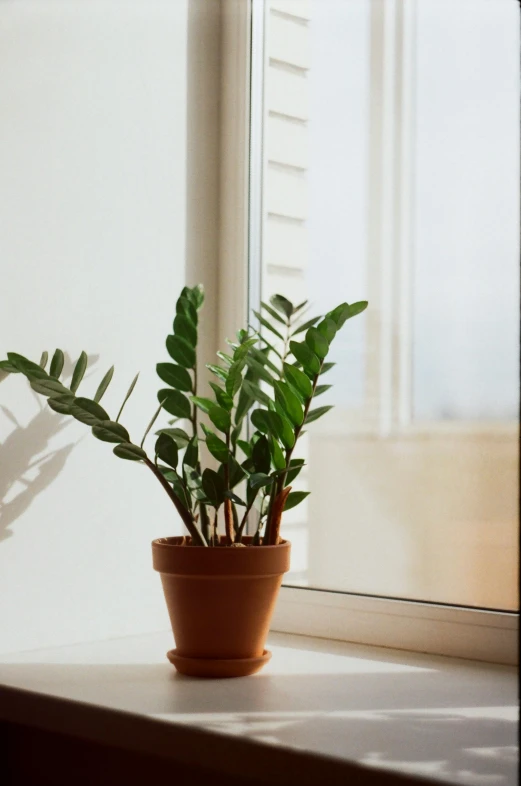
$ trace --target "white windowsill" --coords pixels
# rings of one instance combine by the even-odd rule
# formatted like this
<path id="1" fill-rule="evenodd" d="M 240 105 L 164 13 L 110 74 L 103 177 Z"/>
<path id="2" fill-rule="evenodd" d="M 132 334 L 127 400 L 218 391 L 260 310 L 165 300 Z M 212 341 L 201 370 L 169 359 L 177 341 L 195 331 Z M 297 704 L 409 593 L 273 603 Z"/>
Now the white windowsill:
<path id="1" fill-rule="evenodd" d="M 203 681 L 178 676 L 165 658 L 165 651 L 172 646 L 171 633 L 159 633 L 86 644 L 0 656 L 0 720 L 22 723 L 194 764 L 210 766 L 229 775 L 252 775 L 273 784 L 343 783 L 348 776 L 359 776 L 355 783 L 366 783 L 365 775 L 380 774 L 372 783 L 394 783 L 396 774 L 406 775 L 404 783 L 429 781 L 476 786 L 481 783 L 513 786 L 517 781 L 517 684 L 515 668 L 394 651 L 283 634 L 269 636 L 274 659 L 258 675 L 244 679 Z"/>

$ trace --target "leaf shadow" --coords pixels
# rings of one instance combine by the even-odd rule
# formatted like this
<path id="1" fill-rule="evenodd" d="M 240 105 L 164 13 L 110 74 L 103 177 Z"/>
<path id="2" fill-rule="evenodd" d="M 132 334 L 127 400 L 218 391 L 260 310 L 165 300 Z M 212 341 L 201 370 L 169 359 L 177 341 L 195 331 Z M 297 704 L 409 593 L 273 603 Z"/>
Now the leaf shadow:
<path id="1" fill-rule="evenodd" d="M 37 394 L 34 395 L 40 409 L 27 425 L 22 425 L 13 411 L 0 403 L 0 412 L 15 427 L 0 446 L 0 542 L 13 536 L 12 524 L 17 520 L 29 509 L 36 497 L 51 485 L 62 471 L 77 441 L 56 449 L 50 449 L 50 440 L 66 429 L 71 420 L 61 416 L 51 410 Z M 72 376 L 75 363 L 66 352 L 62 378 L 66 380 Z M 89 355 L 89 367 L 86 377 L 90 376 L 91 368 L 98 361 L 99 355 Z M 0 372 L 0 383 L 11 374 Z M 21 490 L 12 497 L 12 493 L 16 485 L 22 486 Z"/>

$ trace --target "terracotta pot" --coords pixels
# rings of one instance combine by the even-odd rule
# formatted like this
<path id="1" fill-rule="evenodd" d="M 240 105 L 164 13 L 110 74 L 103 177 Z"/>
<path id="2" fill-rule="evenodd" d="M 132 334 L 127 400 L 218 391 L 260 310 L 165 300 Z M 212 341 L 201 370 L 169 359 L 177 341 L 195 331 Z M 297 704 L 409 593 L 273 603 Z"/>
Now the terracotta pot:
<path id="1" fill-rule="evenodd" d="M 290 543 L 285 541 L 273 546 L 250 546 L 251 538 L 244 538 L 245 547 L 224 547 L 208 548 L 182 544 L 181 536 L 154 540 L 152 544 L 154 569 L 160 574 L 177 649 L 168 652 L 168 658 L 180 672 L 194 676 L 245 676 L 259 670 L 271 656 L 264 647 L 275 603 L 284 573 L 289 569 Z"/>

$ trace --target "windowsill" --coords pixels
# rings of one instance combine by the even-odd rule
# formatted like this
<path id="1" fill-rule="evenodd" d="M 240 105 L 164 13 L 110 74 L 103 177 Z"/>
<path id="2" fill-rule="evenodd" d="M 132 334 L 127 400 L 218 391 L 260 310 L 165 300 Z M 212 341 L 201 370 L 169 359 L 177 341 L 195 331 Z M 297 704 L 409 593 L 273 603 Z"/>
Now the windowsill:
<path id="1" fill-rule="evenodd" d="M 270 635 L 271 662 L 257 675 L 247 679 L 198 681 L 178 675 L 164 656 L 173 643 L 169 633 L 160 633 L 0 656 L 0 719 L 168 758 L 188 764 L 205 765 L 230 776 L 253 776 L 271 784 L 344 783 L 352 775 L 355 783 L 397 783 L 396 775 L 404 775 L 404 783 L 420 780 L 475 786 L 480 783 L 510 785 L 517 783 L 517 674 L 514 668 L 382 649 L 283 634 Z"/>

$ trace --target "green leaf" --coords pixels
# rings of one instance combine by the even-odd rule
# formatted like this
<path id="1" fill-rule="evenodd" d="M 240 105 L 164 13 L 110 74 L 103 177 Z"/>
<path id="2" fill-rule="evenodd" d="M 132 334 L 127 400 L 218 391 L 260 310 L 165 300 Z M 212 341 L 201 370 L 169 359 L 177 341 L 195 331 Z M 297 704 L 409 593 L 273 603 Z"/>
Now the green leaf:
<path id="1" fill-rule="evenodd" d="M 57 380 L 53 378 L 39 379 L 29 378 L 31 388 L 36 392 L 42 395 L 55 398 L 56 396 L 70 394 L 70 391 Z"/>
<path id="2" fill-rule="evenodd" d="M 176 314 L 181 314 L 187 317 L 196 328 L 198 321 L 198 317 L 196 308 L 193 302 L 187 297 L 181 296 L 178 300 L 176 304 Z"/>
<path id="3" fill-rule="evenodd" d="M 169 354 L 177 363 L 186 368 L 190 368 L 191 369 L 195 367 L 196 357 L 194 348 L 187 343 L 182 337 L 175 335 L 169 335 L 166 340 L 166 347 Z"/>
<path id="4" fill-rule="evenodd" d="M 8 373 L 20 373 L 19 369 L 15 367 L 12 363 L 7 360 L 3 360 L 5 361 L 0 361 L 0 371 L 2 371 Z"/>
<path id="5" fill-rule="evenodd" d="M 294 366 L 285 363 L 283 368 L 284 370 L 284 375 L 289 384 L 298 392 L 305 402 L 312 396 L 312 384 L 308 376 L 302 371 Z"/>
<path id="6" fill-rule="evenodd" d="M 171 471 L 171 477 L 169 478 L 172 485 L 175 493 L 187 511 L 191 511 L 191 498 L 189 494 L 186 490 L 185 486 L 181 478 L 173 471 Z"/>
<path id="7" fill-rule="evenodd" d="M 260 338 L 264 346 L 259 350 L 259 347 L 254 347 L 259 351 L 264 352 L 267 359 L 269 353 L 265 351 L 268 350 L 272 352 L 280 359 L 282 359 L 282 355 L 280 351 L 272 344 L 266 340 L 264 333 Z M 276 370 L 277 367 L 271 364 Z"/>
<path id="8" fill-rule="evenodd" d="M 68 393 L 61 395 L 49 397 L 47 402 L 51 409 L 58 413 L 66 415 L 71 415 L 71 405 L 75 398 L 73 394 Z"/>
<path id="9" fill-rule="evenodd" d="M 282 428 L 282 421 L 280 417 L 277 413 L 268 411 L 261 409 L 255 409 L 251 415 L 251 422 L 257 429 L 263 433 L 274 433 L 277 437 Z"/>
<path id="10" fill-rule="evenodd" d="M 56 349 L 52 358 L 49 372 L 51 376 L 57 379 L 59 378 L 62 372 L 64 364 L 64 352 L 60 349 Z"/>
<path id="11" fill-rule="evenodd" d="M 242 373 L 244 366 L 243 360 L 240 360 L 233 363 L 229 370 L 228 376 L 226 382 L 226 391 L 233 399 L 240 388 L 243 380 Z"/>
<path id="12" fill-rule="evenodd" d="M 134 389 L 136 384 L 139 377 L 139 372 L 133 380 L 127 392 L 119 411 L 116 420 L 117 423 L 121 415 L 124 407 L 126 403 L 130 397 Z"/>
<path id="13" fill-rule="evenodd" d="M 183 314 L 177 314 L 174 320 L 173 327 L 175 335 L 187 342 L 191 347 L 195 349 L 197 345 L 197 330 L 189 318 Z"/>
<path id="14" fill-rule="evenodd" d="M 326 318 L 330 318 L 336 325 L 338 331 L 345 322 L 349 317 L 350 312 L 350 308 L 348 303 L 342 303 L 333 310 L 326 315 Z"/>
<path id="15" fill-rule="evenodd" d="M 296 360 L 302 364 L 303 368 L 311 374 L 314 375 L 318 374 L 320 370 L 320 361 L 310 348 L 307 343 L 303 343 L 292 341 L 290 341 L 290 349 Z"/>
<path id="16" fill-rule="evenodd" d="M 200 489 L 202 486 L 202 478 L 200 472 L 196 469 L 185 467 L 184 473 L 186 480 L 186 484 L 191 490 Z"/>
<path id="17" fill-rule="evenodd" d="M 110 417 L 102 407 L 96 402 L 87 398 L 78 397 L 71 403 L 71 415 L 76 419 L 90 426 L 99 425 L 101 421 L 109 421 Z"/>
<path id="18" fill-rule="evenodd" d="M 174 469 L 176 469 L 178 462 L 178 448 L 176 443 L 172 437 L 163 432 L 159 436 L 155 444 L 155 452 L 158 457 L 167 464 Z"/>
<path id="19" fill-rule="evenodd" d="M 82 351 L 78 360 L 75 365 L 70 386 L 70 390 L 74 393 L 76 392 L 84 376 L 85 372 L 87 368 L 88 361 L 88 357 L 86 353 Z"/>
<path id="20" fill-rule="evenodd" d="M 252 447 L 248 441 L 242 440 L 238 439 L 240 440 L 237 440 L 237 444 L 241 449 L 247 458 L 250 458 L 252 454 Z"/>
<path id="21" fill-rule="evenodd" d="M 219 359 L 220 358 L 228 367 L 228 368 L 232 365 L 233 361 L 233 359 L 231 355 L 227 355 L 226 352 L 221 352 L 219 349 L 219 351 L 215 353 Z"/>
<path id="22" fill-rule="evenodd" d="M 255 358 L 250 355 L 247 362 L 249 368 L 258 378 L 267 383 L 273 386 L 275 380 L 268 370 L 264 366 L 264 365 Z"/>
<path id="23" fill-rule="evenodd" d="M 186 447 L 190 441 L 190 436 L 183 429 L 177 428 L 164 428 L 157 431 L 156 434 L 158 436 L 163 433 L 172 438 L 176 443 L 178 448 L 182 449 Z"/>
<path id="24" fill-rule="evenodd" d="M 228 411 L 231 411 L 233 407 L 233 400 L 217 383 L 209 382 L 210 386 L 214 392 L 217 401 L 220 407 Z"/>
<path id="25" fill-rule="evenodd" d="M 98 388 L 94 397 L 94 401 L 99 402 L 106 391 L 112 379 L 114 371 L 114 366 L 112 366 L 105 375 L 102 380 Z"/>
<path id="26" fill-rule="evenodd" d="M 294 480 L 298 475 L 302 469 L 305 464 L 304 460 L 300 459 L 292 459 L 290 462 L 290 468 L 288 471 L 286 478 L 286 485 L 291 485 Z"/>
<path id="27" fill-rule="evenodd" d="M 99 440 L 111 443 L 131 443 L 130 437 L 126 429 L 120 424 L 110 420 L 102 420 L 92 427 L 92 433 Z"/>
<path id="28" fill-rule="evenodd" d="M 193 388 L 192 379 L 187 369 L 181 366 L 166 362 L 156 364 L 156 370 L 158 375 L 165 383 L 178 390 L 183 391 L 192 391 Z"/>
<path id="29" fill-rule="evenodd" d="M 183 466 L 189 466 L 193 468 L 197 466 L 199 460 L 198 441 L 195 435 L 190 441 L 187 446 L 184 456 L 183 461 Z"/>
<path id="30" fill-rule="evenodd" d="M 158 400 L 166 411 L 178 418 L 191 418 L 191 409 L 190 402 L 186 396 L 179 391 L 170 389 L 161 389 L 157 395 Z"/>
<path id="31" fill-rule="evenodd" d="M 145 451 L 136 445 L 129 443 L 125 443 L 114 446 L 113 453 L 120 458 L 128 460 L 139 461 L 146 459 L 146 455 Z"/>
<path id="32" fill-rule="evenodd" d="M 332 362 L 326 362 L 328 363 L 323 363 L 322 366 L 320 374 L 321 376 L 324 374 L 336 365 L 336 363 Z"/>
<path id="33" fill-rule="evenodd" d="M 315 327 L 308 328 L 306 335 L 306 342 L 307 344 L 315 355 L 322 359 L 329 353 L 329 345 L 328 341 L 322 333 Z"/>
<path id="34" fill-rule="evenodd" d="M 244 501 L 239 497 L 231 491 L 225 491 L 225 495 L 224 493 L 225 498 L 229 498 L 232 501 L 237 505 L 241 506 L 246 507 L 246 502 Z"/>
<path id="35" fill-rule="evenodd" d="M 317 330 L 322 334 L 329 343 L 334 339 L 337 331 L 336 325 L 334 321 L 326 317 L 317 325 Z"/>
<path id="36" fill-rule="evenodd" d="M 261 307 L 265 309 L 270 316 L 285 326 L 287 325 L 287 321 L 281 317 L 279 313 L 265 302 L 261 302 Z"/>
<path id="37" fill-rule="evenodd" d="M 298 335 L 300 333 L 305 331 L 316 324 L 319 320 L 321 316 L 317 316 L 307 321 L 301 325 L 294 331 L 293 330 L 292 336 Z"/>
<path id="38" fill-rule="evenodd" d="M 272 483 L 272 478 L 268 475 L 264 473 L 259 472 L 251 474 L 248 480 L 248 485 L 253 489 L 257 489 L 268 485 Z"/>
<path id="39" fill-rule="evenodd" d="M 173 483 L 178 477 L 175 471 L 170 468 L 166 466 L 160 465 L 158 463 L 157 467 L 161 473 L 169 482 Z"/>
<path id="40" fill-rule="evenodd" d="M 204 470 L 202 477 L 202 486 L 205 493 L 215 508 L 220 507 L 225 497 L 225 485 L 223 480 L 216 472 L 208 468 Z"/>
<path id="41" fill-rule="evenodd" d="M 278 442 L 271 433 L 268 438 L 271 456 L 274 467 L 278 470 L 285 468 L 286 463 L 284 455 L 280 446 Z"/>
<path id="42" fill-rule="evenodd" d="M 229 479 L 230 488 L 232 488 L 242 481 L 246 475 L 246 472 L 231 454 L 228 459 Z"/>
<path id="43" fill-rule="evenodd" d="M 210 452 L 220 463 L 224 463 L 228 460 L 229 452 L 225 442 L 218 437 L 218 436 L 208 429 L 205 429 L 206 440 L 206 444 Z"/>
<path id="44" fill-rule="evenodd" d="M 226 382 L 228 375 L 228 371 L 219 366 L 212 364 L 206 364 L 206 368 L 207 368 L 216 376 L 224 382 Z"/>
<path id="45" fill-rule="evenodd" d="M 271 325 L 269 321 L 262 316 L 258 311 L 254 310 L 253 312 L 256 317 L 259 321 L 261 325 L 270 331 L 282 341 L 284 341 L 284 338 L 280 332 L 276 328 Z"/>
<path id="46" fill-rule="evenodd" d="M 246 393 L 253 399 L 265 406 L 268 407 L 271 401 L 270 397 L 256 384 L 244 379 L 243 382 L 243 388 Z"/>
<path id="47" fill-rule="evenodd" d="M 328 314 L 326 316 L 333 320 L 337 326 L 337 330 L 340 329 L 347 319 L 354 317 L 365 310 L 368 305 L 368 301 L 359 301 L 350 305 L 346 303 L 341 304 Z"/>
<path id="48" fill-rule="evenodd" d="M 289 494 L 285 502 L 284 511 L 289 510 L 294 507 L 301 503 L 308 495 L 309 497 L 310 492 L 301 491 L 289 492 Z"/>
<path id="49" fill-rule="evenodd" d="M 231 419 L 229 411 L 218 406 L 214 405 L 209 409 L 208 414 L 210 419 L 217 429 L 225 433 L 229 431 L 231 427 Z"/>
<path id="50" fill-rule="evenodd" d="M 287 417 L 283 408 L 278 402 L 275 402 L 275 406 L 276 412 L 279 416 L 281 424 L 281 427 L 277 435 L 286 448 L 292 448 L 295 443 L 295 435 L 293 426 Z"/>
<path id="51" fill-rule="evenodd" d="M 205 296 L 204 289 L 203 285 L 199 283 L 193 287 L 190 291 L 190 298 L 196 309 L 200 309 L 204 302 Z"/>
<path id="52" fill-rule="evenodd" d="M 305 300 L 298 305 L 294 307 L 294 313 L 296 313 L 306 306 L 307 305 L 309 301 L 307 300 Z"/>
<path id="53" fill-rule="evenodd" d="M 315 388 L 314 397 L 314 398 L 324 393 L 328 390 L 332 388 L 332 385 L 319 385 Z"/>
<path id="54" fill-rule="evenodd" d="M 234 363 L 233 358 L 229 355 L 221 351 L 217 351 L 217 356 L 229 367 Z"/>
<path id="55" fill-rule="evenodd" d="M 271 465 L 271 456 L 268 438 L 265 436 L 261 436 L 254 445 L 252 453 L 252 458 L 257 472 L 264 473 L 269 473 Z"/>
<path id="56" fill-rule="evenodd" d="M 208 414 L 211 409 L 215 406 L 215 402 L 208 398 L 195 396 L 191 396 L 190 399 L 200 410 L 207 414 Z"/>
<path id="57" fill-rule="evenodd" d="M 275 401 L 278 402 L 281 407 L 288 418 L 294 425 L 299 426 L 303 423 L 304 418 L 304 414 L 302 406 L 298 398 L 286 382 L 277 382 L 275 385 Z"/>
<path id="58" fill-rule="evenodd" d="M 9 363 L 22 373 L 29 377 L 33 377 L 36 379 L 47 379 L 48 375 L 41 366 L 16 353 L 8 352 L 7 355 Z"/>
<path id="59" fill-rule="evenodd" d="M 48 351 L 43 351 L 41 357 L 39 365 L 43 370 L 47 364 L 48 360 Z"/>
<path id="60" fill-rule="evenodd" d="M 359 301 L 349 305 L 350 312 L 349 319 L 357 315 L 367 309 L 368 305 L 368 301 Z"/>
<path id="61" fill-rule="evenodd" d="M 273 307 L 278 311 L 284 314 L 289 320 L 294 312 L 294 307 L 292 303 L 288 299 L 278 293 L 270 297 L 270 302 Z"/>
<path id="62" fill-rule="evenodd" d="M 324 406 L 316 408 L 310 411 L 307 416 L 305 422 L 306 425 L 314 421 L 322 416 L 332 409 L 334 407 L 331 405 L 327 406 Z"/>

